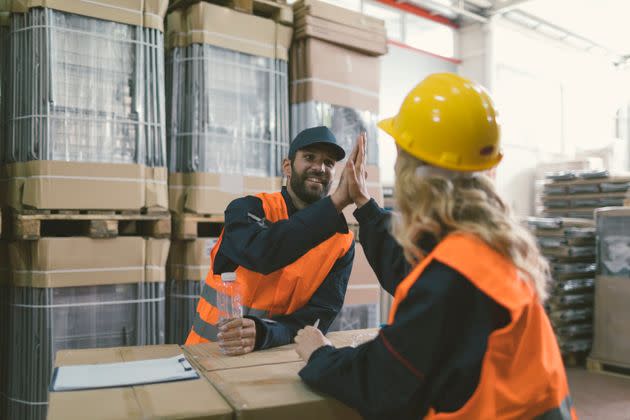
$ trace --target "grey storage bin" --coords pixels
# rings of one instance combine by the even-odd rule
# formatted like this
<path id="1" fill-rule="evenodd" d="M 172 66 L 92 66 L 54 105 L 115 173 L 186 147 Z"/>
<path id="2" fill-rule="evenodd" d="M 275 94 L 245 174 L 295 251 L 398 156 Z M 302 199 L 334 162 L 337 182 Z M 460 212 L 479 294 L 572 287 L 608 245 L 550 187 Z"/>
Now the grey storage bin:
<path id="1" fill-rule="evenodd" d="M 626 207 L 620 207 L 618 208 L 604 209 L 596 211 L 596 220 L 598 236 L 597 247 L 598 274 L 610 276 L 622 276 L 626 277 L 630 275 L 630 208 Z"/>

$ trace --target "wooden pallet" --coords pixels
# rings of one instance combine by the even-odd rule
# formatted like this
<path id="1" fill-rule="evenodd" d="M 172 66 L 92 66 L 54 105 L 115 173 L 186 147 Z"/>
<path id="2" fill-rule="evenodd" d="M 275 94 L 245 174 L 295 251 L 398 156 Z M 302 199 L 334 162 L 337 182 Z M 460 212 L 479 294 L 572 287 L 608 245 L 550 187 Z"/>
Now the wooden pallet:
<path id="1" fill-rule="evenodd" d="M 285 1 L 261 0 L 205 0 L 207 2 L 230 8 L 241 12 L 273 20 L 279 23 L 289 26 L 293 26 L 293 11 L 291 6 L 287 5 Z M 185 8 L 192 4 L 198 3 L 201 0 L 175 0 L 170 3 L 169 11 Z"/>
<path id="2" fill-rule="evenodd" d="M 592 372 L 606 374 L 612 376 L 621 377 L 630 380 L 630 365 L 626 365 L 613 363 L 596 359 L 589 357 L 586 361 L 586 366 L 588 370 Z"/>
<path id="3" fill-rule="evenodd" d="M 120 236 L 145 236 L 157 238 L 169 238 L 171 233 L 171 218 L 169 212 L 161 212 L 142 214 L 138 212 L 119 211 L 39 210 L 14 212 L 8 220 L 8 227 L 9 237 L 16 240 L 35 240 L 46 237 L 86 236 L 94 238 L 108 238 Z"/>
<path id="4" fill-rule="evenodd" d="M 173 214 L 173 225 L 172 238 L 180 240 L 193 240 L 202 237 L 219 237 L 224 223 L 224 214 L 201 214 L 185 213 L 183 214 Z"/>

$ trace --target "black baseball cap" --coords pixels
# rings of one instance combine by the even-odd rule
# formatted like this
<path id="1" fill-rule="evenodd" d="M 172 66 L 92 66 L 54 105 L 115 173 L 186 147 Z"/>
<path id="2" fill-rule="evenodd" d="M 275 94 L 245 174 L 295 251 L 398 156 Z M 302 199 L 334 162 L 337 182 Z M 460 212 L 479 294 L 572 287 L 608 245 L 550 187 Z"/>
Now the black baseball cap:
<path id="1" fill-rule="evenodd" d="M 300 132 L 290 144 L 289 153 L 289 159 L 294 159 L 297 151 L 308 146 L 316 144 L 329 144 L 334 147 L 335 157 L 338 162 L 345 158 L 345 151 L 338 143 L 334 135 L 327 126 L 318 126 L 316 127 L 309 128 Z"/>

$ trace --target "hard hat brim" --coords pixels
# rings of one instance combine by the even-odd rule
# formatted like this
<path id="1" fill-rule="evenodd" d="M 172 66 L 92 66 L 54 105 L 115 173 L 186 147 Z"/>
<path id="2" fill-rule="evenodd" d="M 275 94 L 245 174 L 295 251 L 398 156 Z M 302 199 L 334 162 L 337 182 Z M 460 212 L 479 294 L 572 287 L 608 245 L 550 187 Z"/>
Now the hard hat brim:
<path id="1" fill-rule="evenodd" d="M 393 122 L 394 118 L 388 118 L 380 121 L 377 125 L 380 128 L 395 139 L 395 131 L 393 126 Z"/>
<path id="2" fill-rule="evenodd" d="M 446 165 L 442 162 L 436 161 L 429 156 L 421 156 L 417 155 L 417 151 L 410 150 L 402 144 L 400 143 L 398 138 L 399 134 L 394 127 L 394 118 L 387 118 L 378 122 L 377 126 L 391 136 L 397 145 L 413 156 L 437 167 L 450 170 L 466 172 L 473 171 L 483 171 L 491 169 L 497 166 L 501 161 L 503 157 L 503 153 L 498 153 L 494 159 L 483 164 L 471 166 L 451 165 Z"/>

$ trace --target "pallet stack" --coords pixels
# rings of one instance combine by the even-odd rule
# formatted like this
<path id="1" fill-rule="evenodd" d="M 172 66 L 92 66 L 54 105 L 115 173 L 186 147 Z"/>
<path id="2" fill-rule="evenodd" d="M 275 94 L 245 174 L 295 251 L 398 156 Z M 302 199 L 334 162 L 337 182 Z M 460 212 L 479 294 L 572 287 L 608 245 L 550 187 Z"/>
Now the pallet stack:
<path id="1" fill-rule="evenodd" d="M 249 194 L 281 190 L 281 161 L 288 154 L 289 138 L 288 69 L 288 52 L 292 35 L 293 14 L 290 5 L 264 0 L 231 0 L 206 2 L 183 0 L 171 3 L 167 20 L 167 123 L 170 209 L 173 216 L 173 243 L 168 265 L 168 342 L 183 345 L 192 324 L 202 283 L 208 272 L 210 250 L 222 228 L 224 210 L 233 199 Z"/>
<path id="2" fill-rule="evenodd" d="M 0 418 L 33 420 L 46 418 L 48 386 L 56 352 L 62 349 L 158 344 L 164 343 L 165 270 L 171 231 L 167 185 L 164 88 L 163 23 L 167 1 L 129 1 L 123 10 L 117 1 L 102 1 L 97 5 L 78 2 L 10 2 L 8 51 L 0 50 L 7 55 L 9 89 L 3 90 L 6 135 L 2 138 L 2 178 L 3 234 L 8 254 L 8 292 L 2 294 L 8 301 L 8 316 L 1 318 L 8 339 L 0 341 L 6 365 L 2 399 L 4 406 Z"/>
<path id="3" fill-rule="evenodd" d="M 583 364 L 592 344 L 593 322 L 593 309 L 595 274 L 595 249 L 596 237 L 594 223 L 588 220 L 563 218 L 529 218 L 528 222 L 536 236 L 543 255 L 549 259 L 552 276 L 550 295 L 545 305 L 566 364 L 573 365 Z"/>
<path id="4" fill-rule="evenodd" d="M 630 184 L 630 176 L 624 175 L 611 176 L 606 170 L 601 171 L 595 170 L 586 170 L 582 171 L 566 171 L 547 174 L 547 181 L 544 185 L 542 199 L 544 209 L 543 214 L 547 217 L 564 217 L 593 219 L 595 209 L 603 207 L 623 206 Z"/>
<path id="5" fill-rule="evenodd" d="M 384 21 L 324 2 L 315 0 L 299 0 L 293 4 L 295 19 L 295 32 L 291 52 L 291 138 L 295 137 L 302 129 L 318 125 L 327 125 L 347 152 L 351 152 L 358 134 L 363 131 L 367 132 L 368 185 L 371 195 L 383 206 L 383 195 L 378 166 L 377 124 L 379 107 L 380 69 L 379 57 L 387 52 L 387 39 Z M 379 318 L 380 287 L 359 245 L 356 249 L 355 260 L 344 307 L 331 329 L 364 328 L 378 326 Z M 350 206 L 343 212 L 353 230 L 357 230 L 356 221 L 353 216 L 354 206 Z M 343 169 L 339 164 L 336 176 L 337 182 Z"/>
<path id="6" fill-rule="evenodd" d="M 596 222 L 598 239 L 597 248 L 597 275 L 595 285 L 594 341 L 592 352 L 587 362 L 588 369 L 592 371 L 617 374 L 630 375 L 630 311 L 628 303 L 630 298 L 630 207 L 600 209 L 596 211 Z"/>

